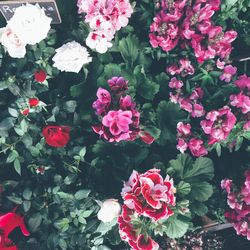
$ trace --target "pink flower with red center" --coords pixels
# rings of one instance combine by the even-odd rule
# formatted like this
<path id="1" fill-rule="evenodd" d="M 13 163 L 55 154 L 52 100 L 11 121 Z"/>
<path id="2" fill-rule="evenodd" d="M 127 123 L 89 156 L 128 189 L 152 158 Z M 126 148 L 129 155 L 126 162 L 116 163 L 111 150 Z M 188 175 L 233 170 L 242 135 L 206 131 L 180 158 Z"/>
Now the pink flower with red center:
<path id="1" fill-rule="evenodd" d="M 204 144 L 202 140 L 194 138 L 193 138 L 189 141 L 188 145 L 189 149 L 192 154 L 193 155 L 197 157 L 199 157 L 207 155 L 208 153 L 207 149 L 205 148 L 203 144 Z"/>
<path id="2" fill-rule="evenodd" d="M 137 246 L 138 250 L 158 250 L 159 248 L 158 242 L 157 244 L 151 237 L 147 237 L 147 240 L 144 235 L 143 236 L 142 234 L 138 236 L 137 242 Z"/>
<path id="3" fill-rule="evenodd" d="M 220 76 L 220 80 L 227 82 L 230 82 L 231 81 L 233 76 L 236 74 L 237 70 L 237 68 L 232 66 L 233 65 L 229 65 L 225 66 L 223 74 Z"/>
<path id="4" fill-rule="evenodd" d="M 232 184 L 232 180 L 228 179 L 225 179 L 221 181 L 221 188 L 226 190 L 227 193 L 229 193 L 231 189 Z"/>
<path id="5" fill-rule="evenodd" d="M 209 135 L 209 143 L 210 145 L 220 141 L 226 140 L 229 134 L 234 127 L 234 126 L 236 122 L 236 118 L 229 107 L 225 106 L 217 111 L 213 111 L 209 112 L 206 116 L 206 120 L 202 120 L 200 124 L 205 134 Z"/>
<path id="6" fill-rule="evenodd" d="M 102 114 L 106 113 L 107 109 L 109 106 L 111 102 L 111 96 L 109 92 L 105 89 L 101 88 L 99 88 L 97 92 L 97 95 L 98 99 L 93 103 L 92 107 L 96 110 L 96 114 L 98 115 L 102 115 Z"/>
<path id="7" fill-rule="evenodd" d="M 179 80 L 175 77 L 171 78 L 171 79 L 169 83 L 169 87 L 171 88 L 178 89 L 182 88 L 183 84 L 183 82 Z"/>

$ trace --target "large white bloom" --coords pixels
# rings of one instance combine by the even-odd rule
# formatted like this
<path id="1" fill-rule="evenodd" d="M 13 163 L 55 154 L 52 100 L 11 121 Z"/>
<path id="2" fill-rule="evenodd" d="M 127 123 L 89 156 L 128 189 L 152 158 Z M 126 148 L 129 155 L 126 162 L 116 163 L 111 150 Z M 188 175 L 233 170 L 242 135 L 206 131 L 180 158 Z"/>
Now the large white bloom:
<path id="1" fill-rule="evenodd" d="M 52 20 L 50 17 L 46 16 L 44 9 L 40 8 L 39 4 L 34 5 L 28 4 L 27 5 L 23 5 L 17 8 L 12 18 L 8 21 L 8 26 L 19 39 L 24 43 L 32 45 L 38 43 L 47 37 L 47 35 L 50 29 L 50 25 Z"/>
<path id="2" fill-rule="evenodd" d="M 7 26 L 8 27 L 2 28 L 0 30 L 0 42 L 7 50 L 10 56 L 14 58 L 22 58 L 25 56 L 26 52 L 26 47 L 25 49 L 26 44 L 21 41 L 17 36 L 18 35 L 14 34 L 12 30 Z"/>
<path id="3" fill-rule="evenodd" d="M 98 213 L 97 215 L 98 219 L 104 222 L 104 223 L 109 222 L 110 222 L 115 218 L 119 216 L 121 209 L 121 207 L 117 200 L 113 199 L 106 199 L 102 204 L 101 208 Z"/>
<path id="4" fill-rule="evenodd" d="M 72 41 L 65 44 L 61 47 L 57 49 L 56 48 L 56 53 L 54 57 L 51 59 L 54 61 L 54 65 L 52 65 L 62 71 L 79 73 L 84 64 L 87 64 L 92 61 L 92 57 L 90 57 L 88 52 L 86 48 L 82 46 L 78 43 L 76 41 Z"/>

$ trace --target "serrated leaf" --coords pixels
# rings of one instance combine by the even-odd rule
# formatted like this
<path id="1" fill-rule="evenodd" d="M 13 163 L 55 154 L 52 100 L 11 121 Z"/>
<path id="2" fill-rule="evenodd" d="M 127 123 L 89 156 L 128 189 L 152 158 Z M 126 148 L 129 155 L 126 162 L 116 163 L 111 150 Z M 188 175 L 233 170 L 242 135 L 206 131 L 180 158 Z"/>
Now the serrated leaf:
<path id="1" fill-rule="evenodd" d="M 207 214 L 208 210 L 207 206 L 201 202 L 195 201 L 191 203 L 189 207 L 190 207 L 190 210 L 194 213 L 199 216 L 203 216 L 203 215 Z"/>
<path id="2" fill-rule="evenodd" d="M 191 185 L 189 183 L 182 181 L 181 180 L 177 187 L 177 193 L 183 196 L 184 195 L 186 195 L 190 193 L 191 189 Z"/>

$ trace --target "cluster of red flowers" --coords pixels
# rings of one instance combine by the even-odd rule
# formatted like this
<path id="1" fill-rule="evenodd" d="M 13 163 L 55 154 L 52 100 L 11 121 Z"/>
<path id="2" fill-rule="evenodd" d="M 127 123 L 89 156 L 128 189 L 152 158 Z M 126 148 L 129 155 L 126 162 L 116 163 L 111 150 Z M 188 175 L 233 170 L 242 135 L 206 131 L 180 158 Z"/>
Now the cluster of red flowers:
<path id="1" fill-rule="evenodd" d="M 211 19 L 215 12 L 215 11 L 219 10 L 220 4 L 220 0 L 196 0 L 192 1 L 184 0 L 180 0 L 176 1 L 172 0 L 161 0 L 161 8 L 150 27 L 150 34 L 149 36 L 151 45 L 155 48 L 159 46 L 165 51 L 169 51 L 175 48 L 181 39 L 182 46 L 191 46 L 198 61 L 201 63 L 205 60 L 212 59 L 216 57 L 223 59 L 227 58 L 230 54 L 232 50 L 231 44 L 236 38 L 238 34 L 234 31 L 223 32 L 222 26 L 215 26 Z"/>
<path id="2" fill-rule="evenodd" d="M 140 174 L 134 170 L 127 183 L 125 182 L 121 194 L 124 200 L 124 204 L 122 208 L 122 214 L 118 219 L 120 236 L 124 241 L 128 242 L 132 249 L 139 250 L 145 249 L 150 250 L 157 250 L 160 246 L 148 235 L 142 235 L 133 225 L 133 217 L 137 218 L 141 216 L 149 218 L 154 221 L 158 221 L 162 219 L 166 219 L 173 215 L 173 212 L 170 207 L 175 205 L 175 189 L 173 185 L 173 180 L 167 176 L 164 180 L 160 174 L 160 169 L 152 169 L 143 174 Z"/>
<path id="3" fill-rule="evenodd" d="M 97 100 L 93 104 L 93 108 L 98 116 L 100 116 L 101 120 L 101 124 L 96 125 L 92 126 L 93 130 L 103 138 L 110 142 L 119 142 L 123 140 L 128 141 L 132 141 L 139 137 L 147 144 L 151 144 L 155 139 L 147 132 L 140 129 L 140 114 L 136 108 L 136 105 L 133 101 L 131 96 L 126 94 L 128 87 L 128 82 L 122 77 L 114 77 L 108 81 L 111 92 L 103 88 L 99 88 L 97 92 Z"/>
<path id="4" fill-rule="evenodd" d="M 24 218 L 17 214 L 13 212 L 11 212 L 4 215 L 0 216 L 0 250 L 16 250 L 18 249 L 16 245 L 9 239 L 9 235 L 15 228 L 20 227 L 20 228 L 22 232 L 25 236 L 29 236 L 30 234 L 26 227 L 24 222 Z"/>
<path id="5" fill-rule="evenodd" d="M 237 234 L 239 235 L 246 236 L 249 241 L 250 239 L 250 185 L 250 170 L 245 171 L 245 177 L 246 179 L 241 189 L 236 191 L 234 187 L 233 186 L 232 180 L 228 179 L 224 179 L 221 183 L 221 187 L 226 190 L 227 194 L 227 202 L 230 208 L 231 208 L 230 211 L 226 212 L 225 215 L 228 221 L 232 223 Z"/>

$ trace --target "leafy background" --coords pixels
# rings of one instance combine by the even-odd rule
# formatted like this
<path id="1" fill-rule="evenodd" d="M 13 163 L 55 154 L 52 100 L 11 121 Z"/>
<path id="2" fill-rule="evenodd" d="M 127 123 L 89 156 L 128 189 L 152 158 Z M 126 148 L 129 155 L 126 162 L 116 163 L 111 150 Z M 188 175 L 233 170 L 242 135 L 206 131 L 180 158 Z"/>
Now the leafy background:
<path id="1" fill-rule="evenodd" d="M 188 155 L 177 155 L 176 144 L 176 124 L 180 121 L 188 121 L 188 115 L 168 100 L 168 82 L 169 78 L 165 72 L 166 65 L 174 61 L 176 53 L 164 53 L 159 49 L 152 49 L 148 41 L 148 29 L 154 15 L 154 2 L 149 0 L 135 1 L 135 12 L 130 21 L 130 25 L 118 32 L 115 38 L 113 47 L 103 56 L 92 51 L 93 62 L 78 74 L 68 73 L 60 73 L 52 67 L 51 59 L 56 48 L 68 41 L 75 40 L 83 44 L 88 33 L 88 28 L 77 14 L 76 1 L 57 1 L 63 21 L 61 25 L 55 25 L 46 40 L 34 46 L 30 46 L 24 59 L 12 60 L 0 47 L 0 136 L 0 180 L 3 191 L 1 195 L 1 213 L 8 212 L 18 205 L 18 210 L 24 214 L 32 236 L 25 239 L 18 230 L 12 236 L 21 249 L 108 249 L 127 249 L 120 241 L 117 228 L 113 223 L 104 225 L 97 220 L 96 215 L 99 208 L 97 201 L 112 197 L 119 199 L 123 180 L 127 180 L 133 168 L 142 173 L 154 166 L 161 168 L 163 174 L 168 173 L 174 176 L 179 189 L 180 198 L 187 198 L 191 201 L 192 218 L 193 226 L 200 225 L 199 216 L 208 213 L 213 219 L 223 221 L 217 202 L 222 197 L 219 191 L 219 181 L 226 176 L 235 176 L 240 182 L 240 174 L 250 161 L 250 149 L 249 142 L 243 140 L 241 150 L 231 153 L 223 147 L 220 158 L 213 152 L 208 156 L 212 159 L 204 158 L 195 161 Z M 142 115 L 143 123 L 158 140 L 149 146 L 138 141 L 126 143 L 112 144 L 99 140 L 90 127 L 97 119 L 91 106 L 95 98 L 96 91 L 99 86 L 107 86 L 106 80 L 115 75 L 121 75 L 129 81 L 129 91 L 139 105 Z M 246 0 L 224 0 L 217 22 L 228 29 L 233 28 L 238 31 L 239 37 L 235 43 L 234 57 L 248 52 L 250 43 L 250 3 Z M 70 143 L 64 148 L 52 148 L 46 145 L 40 131 L 47 124 L 68 125 L 72 127 Z M 48 105 L 45 110 L 39 110 L 27 117 L 21 116 L 19 108 L 25 98 L 36 96 Z M 44 69 L 49 77 L 47 86 L 34 82 L 34 71 Z M 235 61 L 241 73 L 245 72 L 250 65 Z M 44 175 L 36 174 L 36 169 L 43 165 L 46 170 Z M 174 237 L 178 232 L 165 227 L 169 237 Z M 192 171 L 192 166 L 196 166 L 197 175 Z M 1 18 L 1 27 L 5 26 L 5 21 Z M 179 227 L 185 228 L 183 219 Z M 215 192 L 210 202 L 206 200 Z M 222 210 L 225 203 L 220 202 Z M 206 165 L 205 173 L 201 172 Z M 211 185 L 214 170 L 215 176 Z"/>

